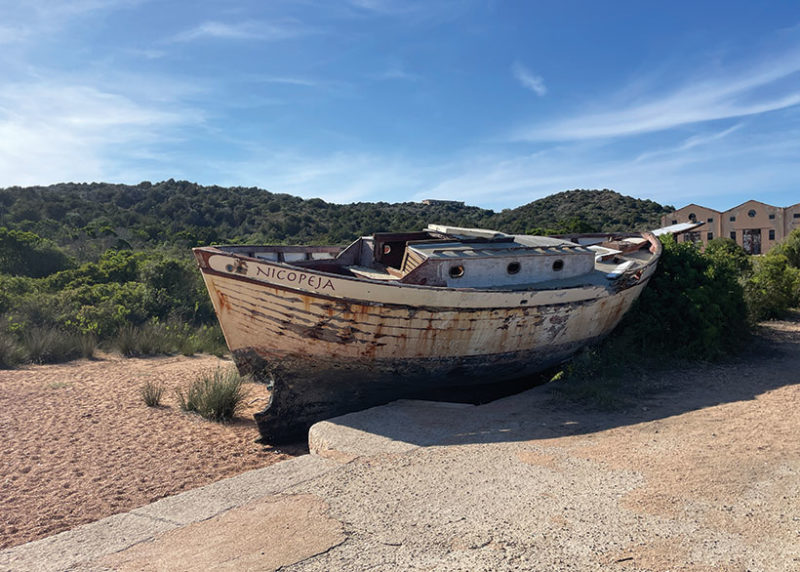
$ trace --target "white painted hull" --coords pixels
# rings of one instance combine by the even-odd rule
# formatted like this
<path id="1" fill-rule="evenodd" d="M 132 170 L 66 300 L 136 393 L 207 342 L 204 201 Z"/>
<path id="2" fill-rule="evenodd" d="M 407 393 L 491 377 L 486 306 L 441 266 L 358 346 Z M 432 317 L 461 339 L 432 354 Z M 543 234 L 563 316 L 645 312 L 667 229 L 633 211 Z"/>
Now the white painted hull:
<path id="1" fill-rule="evenodd" d="M 273 401 L 256 419 L 266 440 L 281 439 L 319 419 L 402 397 L 420 389 L 500 381 L 536 372 L 563 361 L 586 344 L 604 337 L 615 327 L 649 280 L 658 256 L 634 277 L 570 288 L 541 290 L 452 289 L 364 280 L 238 256 L 215 249 L 195 249 L 203 275 L 228 344 L 240 369 L 271 385 Z"/>

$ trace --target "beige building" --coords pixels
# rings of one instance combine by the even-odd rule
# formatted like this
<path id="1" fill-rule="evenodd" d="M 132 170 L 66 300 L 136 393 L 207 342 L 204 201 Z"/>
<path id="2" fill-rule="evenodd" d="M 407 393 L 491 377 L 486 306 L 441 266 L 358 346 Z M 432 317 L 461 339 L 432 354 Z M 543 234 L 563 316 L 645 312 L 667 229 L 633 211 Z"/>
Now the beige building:
<path id="1" fill-rule="evenodd" d="M 687 222 L 705 222 L 702 227 L 678 237 L 678 241 L 691 241 L 706 246 L 709 240 L 720 237 L 733 239 L 750 254 L 760 254 L 768 251 L 796 228 L 800 228 L 800 203 L 787 207 L 777 207 L 753 200 L 751 200 L 726 211 L 719 211 L 694 204 L 690 204 L 672 213 L 662 217 L 662 226 Z"/>

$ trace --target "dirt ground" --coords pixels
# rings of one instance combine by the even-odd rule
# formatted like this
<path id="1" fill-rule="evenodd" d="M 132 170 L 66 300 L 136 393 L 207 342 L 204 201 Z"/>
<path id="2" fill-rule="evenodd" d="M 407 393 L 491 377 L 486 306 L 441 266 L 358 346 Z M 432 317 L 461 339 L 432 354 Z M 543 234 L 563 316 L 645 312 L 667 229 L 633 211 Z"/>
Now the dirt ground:
<path id="1" fill-rule="evenodd" d="M 591 477 L 580 481 L 573 470 L 576 463 L 598 464 L 637 482 L 619 502 L 623 510 L 662 541 L 618 538 L 619 550 L 604 553 L 601 558 L 622 570 L 635 563 L 635 569 L 747 570 L 745 553 L 728 554 L 730 537 L 765 553 L 783 554 L 784 563 L 792 561 L 786 550 L 800 540 L 800 442 L 797 437 L 800 402 L 800 313 L 787 320 L 766 324 L 743 357 L 726 363 L 653 374 L 654 393 L 640 400 L 634 411 L 593 414 L 580 404 L 558 402 L 547 417 L 551 422 L 531 425 L 520 438 L 531 446 L 516 455 L 524 465 L 567 468 L 562 480 L 575 489 L 564 495 L 574 504 L 598 487 Z M 258 432 L 250 416 L 266 396 L 263 388 L 253 387 L 250 408 L 234 424 L 218 425 L 180 412 L 170 389 L 163 408 L 146 408 L 138 392 L 145 380 L 162 381 L 171 388 L 189 384 L 197 372 L 230 363 L 209 357 L 124 360 L 107 356 L 99 360 L 0 372 L 0 547 L 16 545 L 241 472 L 285 459 L 287 454 L 254 443 Z M 591 526 L 592 517 L 552 521 L 553 535 L 566 526 Z M 691 552 L 702 549 L 713 553 L 713 568 L 683 564 L 708 560 Z M 791 569 L 783 565 L 760 569 Z M 701 548 L 696 542 L 707 536 Z M 348 506 L 359 502 L 342 500 Z"/>
<path id="2" fill-rule="evenodd" d="M 254 442 L 260 436 L 251 414 L 264 406 L 267 394 L 263 385 L 248 384 L 248 406 L 229 424 L 214 423 L 180 411 L 175 394 L 176 387 L 187 387 L 200 372 L 232 366 L 232 362 L 209 356 L 126 359 L 106 354 L 99 359 L 0 371 L 0 549 L 34 540 L 117 513 L 127 511 L 165 497 L 252 469 L 266 466 L 303 452 L 302 445 L 277 450 Z M 161 407 L 146 407 L 139 392 L 145 381 L 162 382 L 166 389 Z"/>

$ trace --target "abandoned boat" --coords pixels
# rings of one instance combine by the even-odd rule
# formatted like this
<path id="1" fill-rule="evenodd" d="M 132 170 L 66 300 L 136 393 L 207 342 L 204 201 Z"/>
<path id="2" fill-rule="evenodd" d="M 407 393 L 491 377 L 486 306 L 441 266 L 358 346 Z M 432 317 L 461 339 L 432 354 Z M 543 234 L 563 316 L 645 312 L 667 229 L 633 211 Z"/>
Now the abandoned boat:
<path id="1" fill-rule="evenodd" d="M 661 253 L 661 243 L 653 234 L 623 235 L 600 234 L 551 237 L 513 235 L 487 230 L 431 225 L 422 232 L 382 233 L 360 238 L 345 248 L 330 246 L 218 246 L 193 249 L 229 347 L 240 371 L 270 385 L 271 400 L 266 408 L 255 415 L 263 439 L 274 443 L 294 436 L 318 420 L 397 399 L 425 389 L 508 380 L 546 369 L 568 358 L 580 348 L 605 336 L 614 328 L 648 282 Z"/>

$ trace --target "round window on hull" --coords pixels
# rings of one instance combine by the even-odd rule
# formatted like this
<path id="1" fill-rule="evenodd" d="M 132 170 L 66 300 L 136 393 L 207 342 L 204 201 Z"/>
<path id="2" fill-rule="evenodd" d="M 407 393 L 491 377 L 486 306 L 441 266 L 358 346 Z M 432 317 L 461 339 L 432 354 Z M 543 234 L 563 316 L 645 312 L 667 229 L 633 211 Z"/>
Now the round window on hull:
<path id="1" fill-rule="evenodd" d="M 555 261 L 554 260 L 552 267 L 553 271 L 557 272 L 562 270 L 564 266 L 564 261 L 560 259 L 559 259 Z"/>
<path id="2" fill-rule="evenodd" d="M 519 273 L 521 266 L 519 262 L 512 262 L 508 264 L 507 269 L 507 273 L 511 275 Z"/>
<path id="3" fill-rule="evenodd" d="M 449 270 L 449 274 L 451 278 L 459 278 L 463 276 L 464 274 L 464 267 L 461 265 L 454 265 L 456 266 L 451 266 Z"/>

